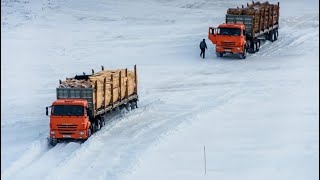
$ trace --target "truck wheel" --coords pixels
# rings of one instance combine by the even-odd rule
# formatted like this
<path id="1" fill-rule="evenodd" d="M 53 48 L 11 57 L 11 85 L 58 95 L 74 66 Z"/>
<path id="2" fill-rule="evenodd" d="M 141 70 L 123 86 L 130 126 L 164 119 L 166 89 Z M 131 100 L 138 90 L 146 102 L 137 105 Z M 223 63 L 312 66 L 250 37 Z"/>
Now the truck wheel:
<path id="1" fill-rule="evenodd" d="M 104 118 L 100 120 L 100 127 L 102 128 L 105 124 Z"/>
<path id="2" fill-rule="evenodd" d="M 126 103 L 125 107 L 127 111 L 130 111 L 131 109 L 131 105 L 128 101 L 128 103 Z"/>
<path id="3" fill-rule="evenodd" d="M 96 124 L 95 122 L 96 127 L 96 131 L 100 130 L 101 127 L 100 122 L 101 124 L 100 120 L 97 120 Z"/>
<path id="4" fill-rule="evenodd" d="M 256 52 L 258 52 L 260 47 L 260 41 L 257 41 L 256 46 Z"/>
<path id="5" fill-rule="evenodd" d="M 272 42 L 276 41 L 274 39 L 274 32 L 272 30 L 270 33 L 270 41 Z"/>
<path id="6" fill-rule="evenodd" d="M 53 146 L 55 146 L 58 142 L 56 138 L 50 138 L 50 144 Z"/>
<path id="7" fill-rule="evenodd" d="M 244 48 L 243 47 L 244 51 L 243 53 L 240 53 L 240 59 L 245 59 L 247 54 L 247 51 L 245 47 Z"/>
<path id="8" fill-rule="evenodd" d="M 136 108 L 136 102 L 132 102 L 131 104 L 131 108 L 132 110 Z"/>
<path id="9" fill-rule="evenodd" d="M 88 129 L 88 139 L 92 134 L 91 127 L 89 128 Z"/>
<path id="10" fill-rule="evenodd" d="M 276 30 L 275 33 L 275 42 L 278 38 L 278 30 Z"/>
<path id="11" fill-rule="evenodd" d="M 216 53 L 217 57 L 222 57 L 223 55 L 223 53 L 219 52 Z"/>

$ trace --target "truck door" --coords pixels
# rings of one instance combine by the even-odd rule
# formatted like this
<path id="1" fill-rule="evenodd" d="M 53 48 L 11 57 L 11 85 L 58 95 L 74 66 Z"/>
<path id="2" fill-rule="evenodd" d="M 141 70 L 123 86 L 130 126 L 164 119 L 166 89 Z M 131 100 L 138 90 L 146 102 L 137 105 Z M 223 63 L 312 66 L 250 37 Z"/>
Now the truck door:
<path id="1" fill-rule="evenodd" d="M 218 43 L 217 42 L 217 40 L 218 28 L 209 27 L 209 33 L 208 37 L 212 42 L 214 44 Z"/>

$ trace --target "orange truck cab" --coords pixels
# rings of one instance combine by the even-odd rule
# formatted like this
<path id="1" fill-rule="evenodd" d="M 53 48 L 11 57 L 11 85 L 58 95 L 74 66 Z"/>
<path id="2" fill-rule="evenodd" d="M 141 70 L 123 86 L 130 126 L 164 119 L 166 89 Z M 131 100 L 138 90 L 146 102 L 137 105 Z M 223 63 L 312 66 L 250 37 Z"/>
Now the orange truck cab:
<path id="1" fill-rule="evenodd" d="M 218 28 L 209 27 L 209 37 L 208 37 L 212 42 L 212 43 L 216 45 L 216 52 L 218 57 L 222 57 L 225 53 L 239 54 L 241 58 L 245 58 L 246 56 L 247 46 L 246 39 L 245 28 L 244 24 L 227 24 L 226 23 L 219 25 Z"/>
<path id="2" fill-rule="evenodd" d="M 56 144 L 58 140 L 67 138 L 74 139 L 81 139 L 85 140 L 91 135 L 90 128 L 89 112 L 88 103 L 86 99 L 58 99 L 53 102 L 51 107 L 50 122 L 50 144 Z M 48 116 L 48 106 L 46 109 L 46 113 Z"/>

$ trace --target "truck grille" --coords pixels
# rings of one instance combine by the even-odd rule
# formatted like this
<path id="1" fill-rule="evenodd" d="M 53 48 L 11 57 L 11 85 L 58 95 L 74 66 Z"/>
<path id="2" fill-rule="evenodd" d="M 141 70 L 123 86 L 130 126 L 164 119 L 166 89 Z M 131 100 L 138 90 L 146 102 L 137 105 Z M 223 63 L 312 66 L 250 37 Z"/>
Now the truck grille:
<path id="1" fill-rule="evenodd" d="M 222 42 L 222 46 L 227 47 L 234 47 L 235 46 L 235 42 Z"/>
<path id="2" fill-rule="evenodd" d="M 64 134 L 69 134 L 67 135 L 74 134 L 77 130 L 77 125 L 69 124 L 71 125 L 67 124 L 69 125 L 65 124 L 59 124 L 57 125 L 59 133 Z"/>

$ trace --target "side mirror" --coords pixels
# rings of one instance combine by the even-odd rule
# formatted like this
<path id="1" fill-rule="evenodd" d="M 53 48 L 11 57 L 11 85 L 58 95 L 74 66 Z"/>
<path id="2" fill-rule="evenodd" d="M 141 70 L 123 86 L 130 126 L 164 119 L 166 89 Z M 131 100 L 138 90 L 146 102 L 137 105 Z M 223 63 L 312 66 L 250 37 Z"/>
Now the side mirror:
<path id="1" fill-rule="evenodd" d="M 48 107 L 46 107 L 46 114 L 48 117 Z"/>

